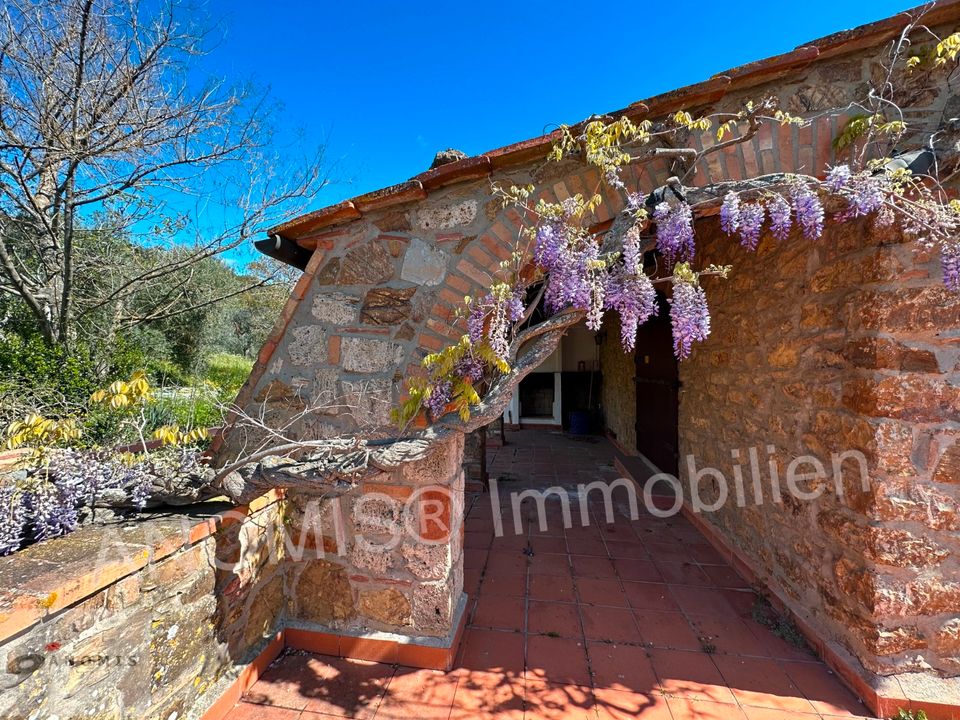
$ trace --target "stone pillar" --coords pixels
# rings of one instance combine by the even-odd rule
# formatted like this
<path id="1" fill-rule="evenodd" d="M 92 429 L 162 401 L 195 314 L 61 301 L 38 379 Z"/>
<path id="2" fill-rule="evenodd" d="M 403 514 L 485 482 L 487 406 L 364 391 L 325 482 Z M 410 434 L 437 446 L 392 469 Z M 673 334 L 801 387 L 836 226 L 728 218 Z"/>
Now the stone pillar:
<path id="1" fill-rule="evenodd" d="M 301 497 L 290 498 L 287 519 L 293 546 L 287 549 L 287 607 L 288 627 L 308 628 L 327 633 L 352 636 L 374 633 L 385 633 L 412 638 L 427 636 L 452 643 L 463 613 L 462 533 L 463 513 L 463 434 L 453 433 L 437 442 L 426 457 L 378 475 L 342 497 L 322 502 Z"/>

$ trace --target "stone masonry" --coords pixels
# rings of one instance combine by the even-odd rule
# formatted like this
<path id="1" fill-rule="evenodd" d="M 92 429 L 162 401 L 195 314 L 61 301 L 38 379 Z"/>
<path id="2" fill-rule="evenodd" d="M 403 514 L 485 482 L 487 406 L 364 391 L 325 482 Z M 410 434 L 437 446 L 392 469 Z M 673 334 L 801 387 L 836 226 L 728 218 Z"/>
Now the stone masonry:
<path id="1" fill-rule="evenodd" d="M 697 233 L 708 241 L 700 261 L 732 262 L 736 273 L 727 283 L 706 281 L 715 316 L 713 336 L 682 368 L 681 453 L 732 471 L 730 451 L 775 445 L 779 465 L 808 453 L 820 456 L 847 449 L 864 452 L 872 484 L 868 493 L 848 488 L 842 502 L 827 491 L 810 501 L 729 507 L 705 518 L 810 620 L 817 634 L 848 649 L 867 673 L 891 674 L 918 671 L 957 677 L 960 611 L 956 558 L 958 385 L 956 338 L 960 325 L 957 301 L 943 292 L 936 261 L 897 237 L 877 236 L 867 224 L 848 224 L 814 244 L 796 237 L 777 246 L 766 239 L 755 257 L 745 254 L 706 219 Z M 549 136 L 433 168 L 412 180 L 290 221 L 273 231 L 313 253 L 237 402 L 279 420 L 317 403 L 327 404 L 296 429 L 303 439 L 346 433 L 385 438 L 395 433 L 387 409 L 401 398 L 403 379 L 420 371 L 421 357 L 459 338 L 466 329 L 457 312 L 465 295 L 483 293 L 512 249 L 521 225 L 519 215 L 490 198 L 490 182 L 536 185 L 551 202 L 599 188 L 606 199 L 596 218 L 598 226 L 613 219 L 623 200 L 600 184 L 598 174 L 575 162 L 543 163 Z M 637 103 L 621 112 L 637 119 L 676 112 L 737 111 L 746 101 L 776 95 L 788 111 L 817 118 L 809 127 L 765 126 L 754 138 L 701 160 L 692 183 L 701 184 L 778 172 L 822 173 L 842 158 L 831 144 L 848 117 L 821 113 L 859 97 L 904 23 L 896 18 L 853 32 L 831 36 L 775 59 L 729 71 L 698 85 Z M 401 548 L 366 594 L 342 563 L 302 570 L 302 589 L 315 588 L 322 577 L 351 594 L 351 602 L 310 610 L 303 598 L 294 598 L 293 614 L 321 613 L 324 622 L 347 625 L 362 610 L 379 619 L 415 617 L 416 605 L 393 580 L 396 567 L 409 580 Z M 956 116 L 957 99 L 938 78 L 925 88 L 914 75 L 903 99 L 907 119 Z M 661 159 L 636 168 L 627 182 L 648 193 L 675 172 Z M 606 378 L 608 424 L 629 440 L 630 402 L 610 403 L 611 377 Z M 945 34 L 960 24 L 955 4 L 927 16 Z M 237 453 L 244 438 L 227 436 L 221 453 Z"/>

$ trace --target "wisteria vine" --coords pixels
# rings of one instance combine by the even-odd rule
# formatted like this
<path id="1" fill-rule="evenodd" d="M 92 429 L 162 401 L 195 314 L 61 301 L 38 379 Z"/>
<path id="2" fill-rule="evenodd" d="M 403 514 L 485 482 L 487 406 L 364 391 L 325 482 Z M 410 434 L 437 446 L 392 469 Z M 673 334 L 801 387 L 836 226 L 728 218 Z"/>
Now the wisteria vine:
<path id="1" fill-rule="evenodd" d="M 836 150 L 846 151 L 851 160 L 825 169 L 823 175 L 780 174 L 687 191 L 682 182 L 708 153 L 753 138 L 764 124 L 807 126 L 812 121 L 783 112 L 774 98 L 746 103 L 741 110 L 697 118 L 682 110 L 660 121 L 633 122 L 627 116 L 588 120 L 576 131 L 563 125 L 549 161 L 578 160 L 597 169 L 599 180 L 593 196 L 576 195 L 552 202 L 533 185 L 495 188 L 504 206 L 510 205 L 525 220 L 510 259 L 503 262 L 490 292 L 480 299 L 465 298 L 467 333 L 459 344 L 428 357 L 424 363 L 430 374 L 409 384 L 409 396 L 394 415 L 403 427 L 424 407 L 435 420 L 452 409 L 469 418 L 471 403 L 488 384 L 509 369 L 511 341 L 540 305 L 544 314 L 573 310 L 581 312 L 588 328 L 598 331 L 608 311 L 620 316 L 620 343 L 628 353 L 636 347 L 638 327 L 659 312 L 658 293 L 667 299 L 675 357 L 684 361 L 711 332 L 710 311 L 702 278 L 711 275 L 727 276 L 731 267 L 696 267 L 696 217 L 719 206 L 720 229 L 752 253 L 768 235 L 774 241 L 820 242 L 827 222 L 841 223 L 868 217 L 879 228 L 897 223 L 905 235 L 940 253 L 945 287 L 960 292 L 960 202 L 943 190 L 936 176 L 922 167 L 913 175 L 908 162 L 892 153 L 896 143 L 904 138 L 908 128 L 890 95 L 891 82 L 868 95 L 861 107 L 866 113 L 850 118 L 834 140 Z M 675 176 L 647 196 L 635 191 L 623 169 L 664 156 L 675 158 Z M 955 64 L 960 50 L 960 32 L 942 41 L 931 53 L 930 73 Z M 624 202 L 612 228 L 591 229 L 598 206 L 613 194 Z M 894 53 L 890 66 L 906 73 L 925 66 L 923 60 Z M 705 149 L 688 148 L 690 134 L 716 132 L 715 142 L 696 143 Z M 897 53 L 910 44 L 895 45 Z"/>

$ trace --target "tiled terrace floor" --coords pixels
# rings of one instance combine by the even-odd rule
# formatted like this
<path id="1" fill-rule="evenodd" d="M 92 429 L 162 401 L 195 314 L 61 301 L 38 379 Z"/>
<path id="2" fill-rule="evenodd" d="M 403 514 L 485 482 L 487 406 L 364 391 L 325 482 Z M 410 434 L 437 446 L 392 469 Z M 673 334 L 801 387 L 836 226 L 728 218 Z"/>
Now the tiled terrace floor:
<path id="1" fill-rule="evenodd" d="M 286 655 L 277 661 L 231 713 L 229 720 L 343 717 L 415 720 L 420 718 L 534 720 L 548 719 L 779 720 L 869 716 L 867 711 L 813 655 L 782 640 L 752 618 L 756 596 L 685 518 L 659 519 L 642 510 L 638 520 L 629 520 L 624 492 L 613 523 L 607 523 L 598 495 L 589 507 L 590 525 L 581 526 L 577 501 L 572 502 L 573 526 L 565 529 L 560 499 L 548 501 L 547 530 L 540 530 L 529 505 L 524 507 L 525 532 L 512 535 L 512 512 L 502 514 L 508 534 L 495 538 L 491 496 L 478 496 L 469 509 L 465 537 L 465 590 L 470 598 L 468 622 L 455 670 L 445 673 L 299 654 Z M 575 440 L 541 431 L 509 433 L 507 447 L 490 451 L 491 474 L 524 479 L 501 483 L 500 502 L 507 505 L 510 492 L 531 485 L 543 486 L 615 478 L 612 447 L 605 440 Z"/>

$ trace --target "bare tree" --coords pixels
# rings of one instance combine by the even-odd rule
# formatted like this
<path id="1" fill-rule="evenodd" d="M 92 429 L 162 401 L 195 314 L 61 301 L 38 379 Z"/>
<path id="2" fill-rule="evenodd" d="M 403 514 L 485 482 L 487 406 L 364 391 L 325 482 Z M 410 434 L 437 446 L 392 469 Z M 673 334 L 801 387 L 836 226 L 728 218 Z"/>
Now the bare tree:
<path id="1" fill-rule="evenodd" d="M 236 248 L 265 226 L 302 209 L 324 183 L 321 149 L 295 164 L 270 155 L 272 108 L 263 95 L 214 80 L 198 86 L 189 69 L 208 44 L 207 34 L 189 21 L 190 11 L 178 0 L 139 4 L 138 0 L 8 0 L 0 13 L 0 292 L 21 299 L 50 343 L 70 345 L 83 321 L 105 317 L 110 330 L 179 314 L 220 299 L 215 290 L 200 298 L 183 294 L 192 268 L 204 259 Z M 123 238 L 134 246 L 179 248 L 174 254 L 130 253 L 121 262 L 87 238 L 98 235 Z M 85 242 L 94 249 L 84 254 L 77 249 Z M 162 292 L 143 292 L 162 283 Z"/>

